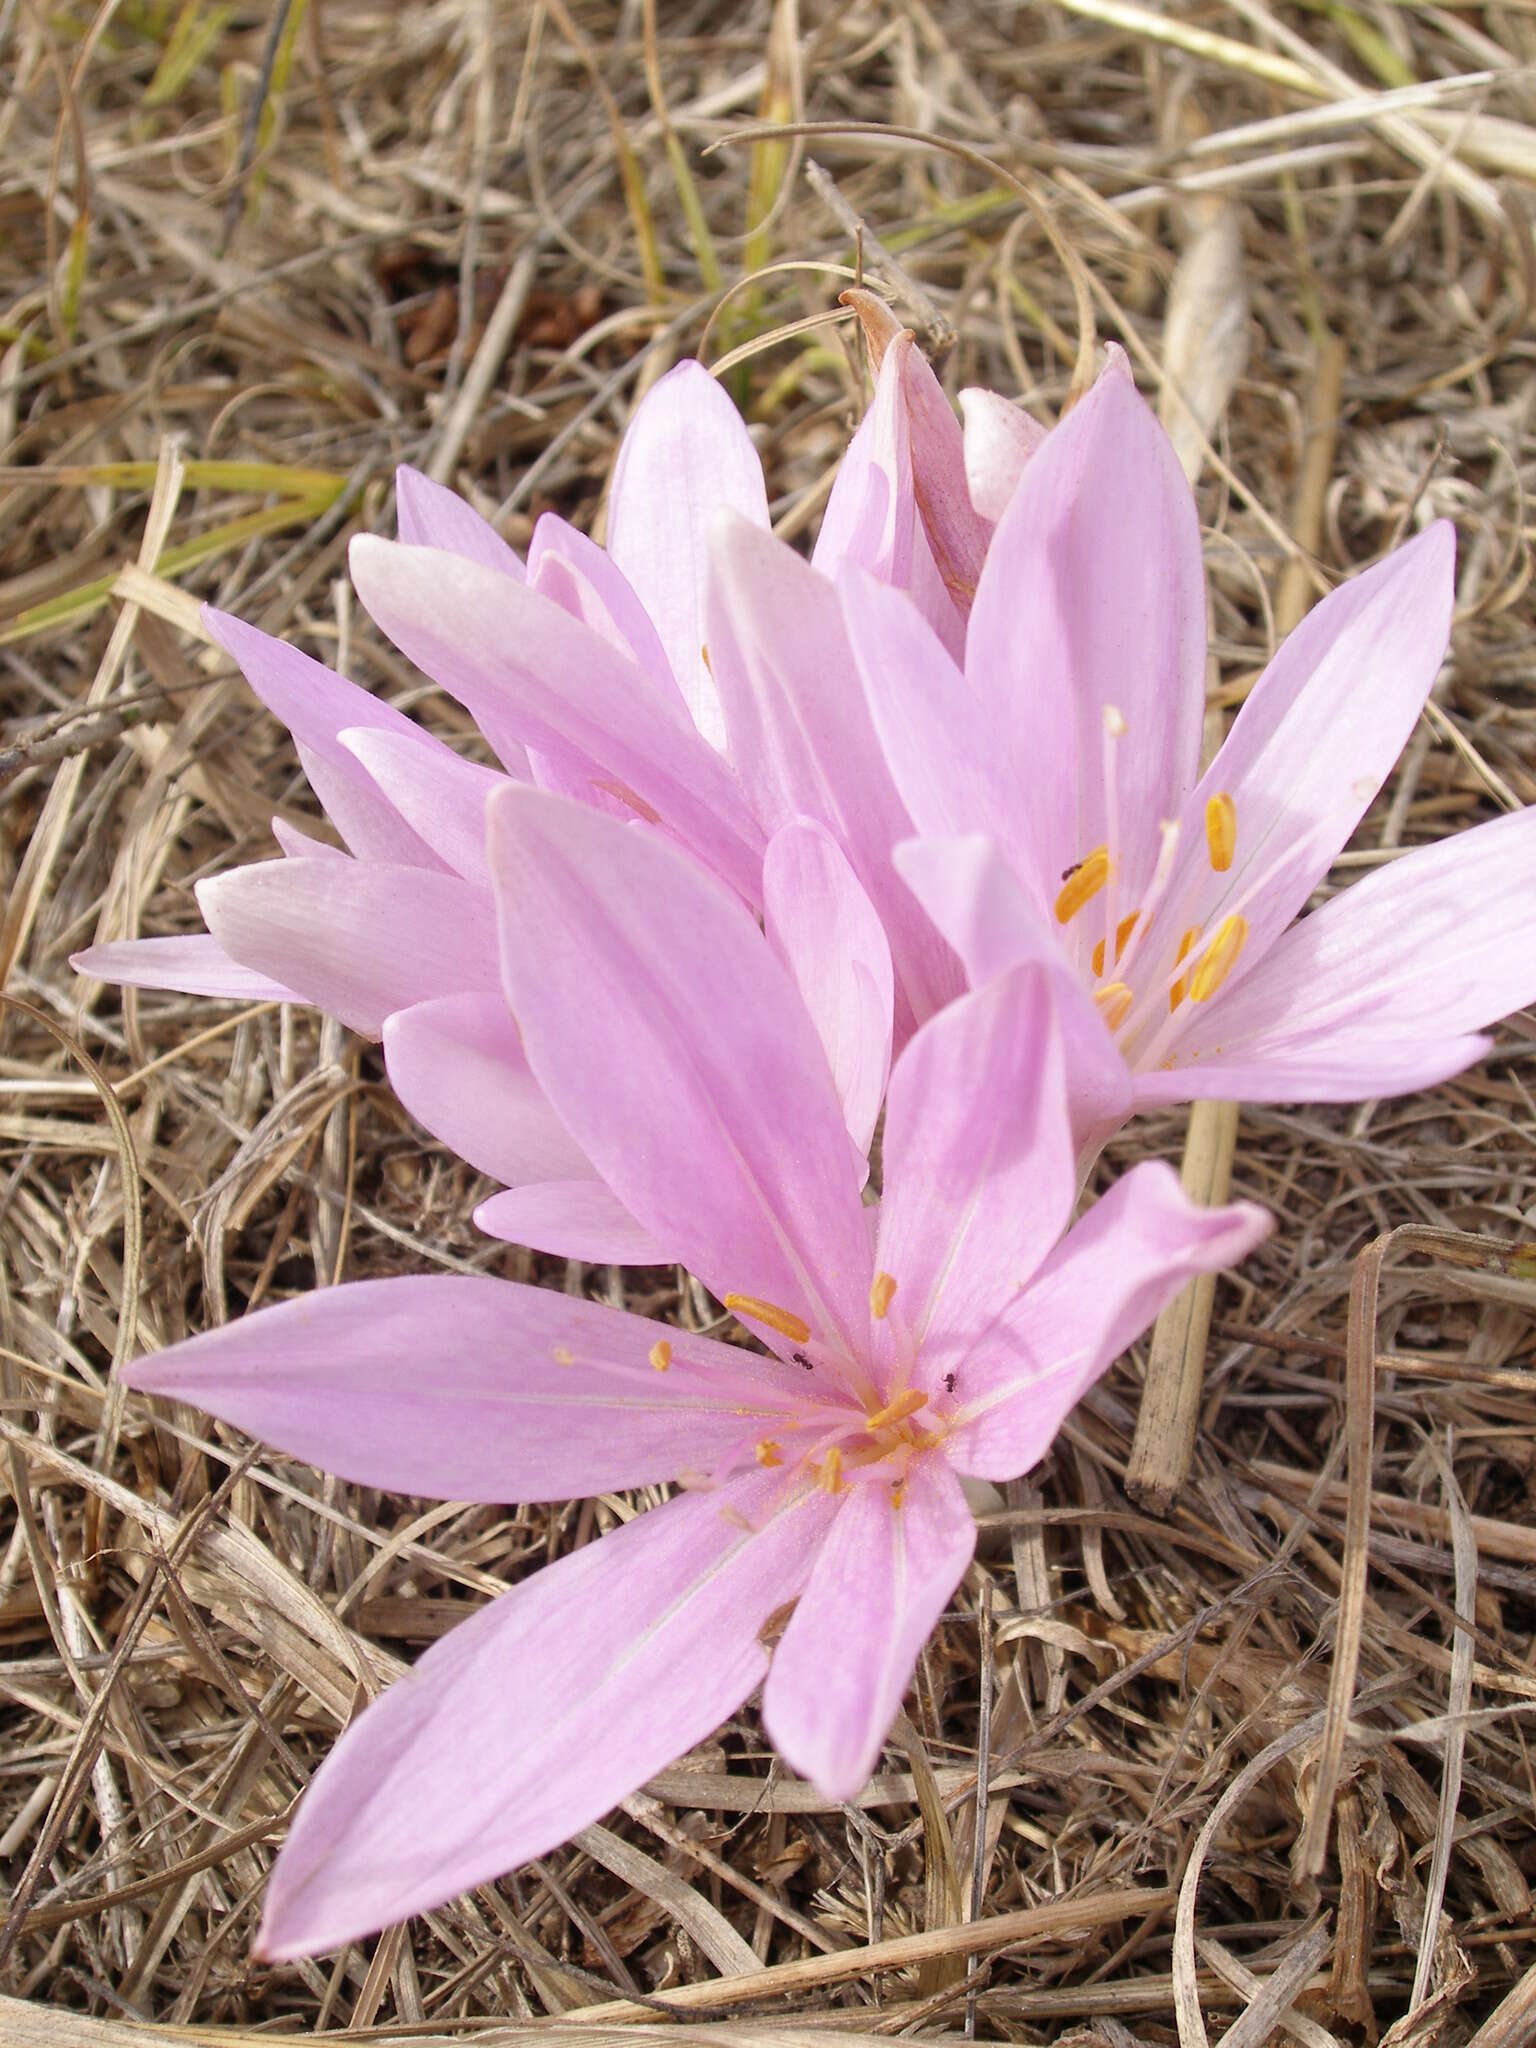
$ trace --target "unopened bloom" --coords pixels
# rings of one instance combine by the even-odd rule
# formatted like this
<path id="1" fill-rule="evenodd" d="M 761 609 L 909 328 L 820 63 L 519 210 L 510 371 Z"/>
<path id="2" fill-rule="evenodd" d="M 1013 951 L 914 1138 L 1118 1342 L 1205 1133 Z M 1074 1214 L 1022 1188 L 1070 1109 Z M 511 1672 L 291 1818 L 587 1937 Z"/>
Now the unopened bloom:
<path id="1" fill-rule="evenodd" d="M 1527 810 L 1402 857 L 1294 923 L 1384 780 L 1420 712 L 1447 645 L 1453 597 L 1454 532 L 1442 521 L 1326 597 L 1286 641 L 1252 690 L 1208 771 L 1198 772 L 1206 652 L 1200 535 L 1192 497 L 1173 451 L 1117 354 L 1091 391 L 1033 453 L 991 542 L 970 616 L 963 674 L 908 601 L 851 571 L 842 580 L 851 636 L 893 775 L 922 836 L 897 863 L 966 964 L 972 984 L 1025 957 L 1068 964 L 1082 989 L 1068 1037 L 1096 1046 L 1091 1086 L 1078 1086 L 1080 1131 L 1091 1146 L 1136 1106 L 1206 1096 L 1259 1100 L 1347 1100 L 1423 1087 L 1463 1068 L 1487 1047 L 1480 1029 L 1536 996 L 1536 951 L 1524 933 L 1521 908 L 1536 877 L 1536 813 Z"/>
<path id="2" fill-rule="evenodd" d="M 131 1384 L 186 1399 L 353 1480 L 414 1493 L 484 1501 L 556 1499 L 677 1479 L 682 1493 L 522 1582 L 447 1636 L 348 1730 L 308 1791 L 272 1878 L 261 1944 L 274 1957 L 328 1949 L 546 1852 L 708 1734 L 764 1679 L 763 1716 L 777 1748 L 830 1798 L 851 1798 L 873 1766 L 921 1645 L 965 1572 L 975 1533 L 958 1474 L 1007 1478 L 1035 1464 L 1079 1395 L 1190 1275 L 1241 1258 L 1268 1226 L 1255 1208 L 1194 1209 L 1165 1165 L 1136 1167 L 1063 1238 L 1077 1184 L 1050 972 L 1020 967 L 946 1009 L 912 1038 L 890 1077 L 879 1210 L 868 1210 L 823 1042 L 789 973 L 740 901 L 661 839 L 547 793 L 514 787 L 492 800 L 489 854 L 503 922 L 505 972 L 533 1073 L 626 1209 L 688 1264 L 766 1347 L 765 1355 L 548 1291 L 474 1277 L 398 1278 L 320 1291 L 137 1363 Z"/>

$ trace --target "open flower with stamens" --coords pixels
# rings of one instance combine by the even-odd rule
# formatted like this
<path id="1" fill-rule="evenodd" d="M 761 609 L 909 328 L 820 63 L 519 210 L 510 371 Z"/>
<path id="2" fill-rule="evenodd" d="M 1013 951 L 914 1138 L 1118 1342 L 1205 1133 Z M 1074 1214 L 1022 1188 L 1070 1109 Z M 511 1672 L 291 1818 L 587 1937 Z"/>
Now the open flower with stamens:
<path id="1" fill-rule="evenodd" d="M 832 1798 L 851 1798 L 875 1763 L 920 1646 L 960 1583 L 975 1537 L 959 1474 L 1007 1478 L 1035 1464 L 1076 1399 L 1191 1274 L 1239 1260 L 1268 1228 L 1255 1208 L 1194 1209 L 1165 1165 L 1138 1166 L 1065 1235 L 1076 1186 L 1051 971 L 1021 966 L 950 1006 L 912 1038 L 890 1078 L 879 1209 L 867 1209 L 822 1038 L 773 948 L 739 900 L 673 847 L 559 796 L 513 788 L 491 802 L 490 859 L 503 921 L 505 976 L 534 1074 L 617 1196 L 656 1240 L 670 1243 L 765 1348 L 762 1353 L 548 1291 L 474 1277 L 399 1278 L 320 1291 L 136 1363 L 130 1384 L 193 1402 L 349 1479 L 412 1493 L 485 1501 L 552 1499 L 679 1480 L 677 1495 L 528 1578 L 451 1633 L 349 1728 L 308 1791 L 273 1875 L 260 1943 L 274 1957 L 320 1951 L 422 1909 L 552 1848 L 714 1729 L 761 1682 L 766 1726 L 784 1757 Z"/>
<path id="2" fill-rule="evenodd" d="M 1422 1087 L 1461 1069 L 1486 1049 L 1482 1027 L 1536 998 L 1536 953 L 1520 923 L 1536 872 L 1536 810 L 1506 817 L 1398 859 L 1295 923 L 1384 780 L 1417 719 L 1446 649 L 1453 601 L 1454 532 L 1441 521 L 1326 597 L 1276 652 L 1206 773 L 1197 766 L 1204 699 L 1205 609 L 1199 529 L 1193 499 L 1173 451 L 1117 352 L 1091 391 L 1032 454 L 990 544 L 969 622 L 963 674 L 908 600 L 851 571 L 841 579 L 850 635 L 891 770 L 922 839 L 898 852 L 897 864 L 965 963 L 973 986 L 1021 958 L 1066 962 L 1081 987 L 1068 1042 L 1094 1048 L 1088 1075 L 1073 1075 L 1080 1133 L 1089 1150 L 1136 1106 L 1206 1096 L 1259 1100 L 1348 1100 Z M 1118 1061 L 1118 1082 L 1106 1086 L 1104 1049 Z"/>

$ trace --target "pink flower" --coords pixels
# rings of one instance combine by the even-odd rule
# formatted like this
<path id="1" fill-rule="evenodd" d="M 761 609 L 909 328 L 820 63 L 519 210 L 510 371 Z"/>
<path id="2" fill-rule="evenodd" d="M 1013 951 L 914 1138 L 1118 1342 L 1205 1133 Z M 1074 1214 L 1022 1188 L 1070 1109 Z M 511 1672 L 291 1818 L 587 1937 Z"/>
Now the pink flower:
<path id="1" fill-rule="evenodd" d="M 1105 374 L 1032 456 L 992 538 L 970 617 L 963 673 L 906 599 L 849 570 L 841 579 L 850 634 L 895 782 L 923 838 L 898 852 L 897 864 L 963 959 L 973 986 L 1022 958 L 1066 963 L 1082 992 L 1064 1017 L 1070 1047 L 1083 1049 L 1092 1071 L 1072 1076 L 1081 1134 L 1094 1144 L 1137 1106 L 1204 1096 L 1260 1100 L 1347 1100 L 1427 1086 L 1461 1069 L 1487 1049 L 1482 1027 L 1536 997 L 1536 955 L 1517 912 L 1536 879 L 1536 812 L 1507 817 L 1399 859 L 1295 923 L 1374 796 L 1415 723 L 1446 649 L 1452 606 L 1453 530 L 1443 521 L 1329 595 L 1285 642 L 1249 696 L 1209 771 L 1198 773 L 1205 667 L 1205 602 L 1196 508 L 1170 445 L 1115 352 Z"/>
<path id="2" fill-rule="evenodd" d="M 770 534 L 760 462 L 735 408 L 699 364 L 682 363 L 639 406 L 615 466 L 606 553 L 554 515 L 539 520 L 525 565 L 463 501 L 409 469 L 398 472 L 399 543 L 361 535 L 350 558 L 362 599 L 394 642 L 472 713 L 501 767 L 475 766 L 387 704 L 257 629 L 210 610 L 204 620 L 267 706 L 293 733 L 303 765 L 347 851 L 274 823 L 284 856 L 199 883 L 206 935 L 96 945 L 74 959 L 79 970 L 103 979 L 214 996 L 307 1001 L 382 1042 L 399 1097 L 437 1138 L 514 1189 L 479 1212 L 484 1228 L 568 1256 L 636 1262 L 665 1256 L 612 1201 L 534 1083 L 500 991 L 483 822 L 489 792 L 528 780 L 674 840 L 805 948 L 825 941 L 787 901 L 808 856 L 764 868 L 781 832 L 822 827 L 835 843 L 809 864 L 860 929 L 855 958 L 895 994 L 897 1042 L 963 986 L 959 965 L 892 867 L 891 846 L 911 832 L 865 708 L 833 585 Z M 910 470 L 886 476 L 860 454 L 849 488 L 911 504 Z M 878 1104 L 859 1103 L 851 1120 L 866 1142 Z M 449 1071 L 477 1083 L 474 1096 L 442 1087 Z M 850 543 L 843 558 L 877 564 L 877 551 Z"/>
<path id="3" fill-rule="evenodd" d="M 979 388 L 962 391 L 963 430 L 928 362 L 882 300 L 859 288 L 842 294 L 858 315 L 877 380 L 873 402 L 838 470 L 811 561 L 830 578 L 851 565 L 908 594 L 950 653 L 961 657 L 966 625 L 993 531 L 1045 429 L 1000 395 Z"/>
<path id="4" fill-rule="evenodd" d="M 132 1385 L 189 1400 L 351 1480 L 412 1493 L 485 1501 L 557 1499 L 678 1479 L 682 1493 L 532 1576 L 457 1628 L 347 1731 L 309 1790 L 274 1874 L 260 1943 L 272 1957 L 321 1951 L 445 1899 L 555 1846 L 713 1730 L 764 1679 L 763 1717 L 781 1753 L 832 1798 L 851 1798 L 872 1768 L 921 1644 L 955 1591 L 975 1541 L 959 1473 L 1006 1478 L 1037 1462 L 1072 1403 L 1190 1275 L 1241 1258 L 1268 1228 L 1258 1209 L 1193 1209 L 1166 1165 L 1136 1167 L 1063 1238 L 1076 1187 L 1050 973 L 1023 966 L 951 1006 L 914 1036 L 892 1073 L 884 1134 L 885 1192 L 870 1211 L 822 1039 L 790 974 L 739 899 L 664 840 L 547 793 L 512 787 L 492 800 L 490 844 L 508 984 L 533 1072 L 585 1153 L 644 1230 L 673 1247 L 767 1347 L 767 1356 L 559 1294 L 487 1279 L 407 1278 L 349 1285 L 289 1303 L 135 1364 Z M 853 1064 L 881 1063 L 872 1010 L 846 1020 Z"/>

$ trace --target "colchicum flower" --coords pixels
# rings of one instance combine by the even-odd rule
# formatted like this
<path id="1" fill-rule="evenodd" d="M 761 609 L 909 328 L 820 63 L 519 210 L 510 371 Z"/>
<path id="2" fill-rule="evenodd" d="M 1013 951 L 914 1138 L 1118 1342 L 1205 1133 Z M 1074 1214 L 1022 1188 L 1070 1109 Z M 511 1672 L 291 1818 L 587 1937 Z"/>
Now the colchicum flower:
<path id="1" fill-rule="evenodd" d="M 1050 971 L 1021 966 L 950 1006 L 913 1036 L 891 1074 L 883 1142 L 884 1193 L 871 1211 L 824 1044 L 801 991 L 741 900 L 662 837 L 556 795 L 513 785 L 491 799 L 489 849 L 508 991 L 532 1071 L 576 1143 L 638 1224 L 687 1264 L 766 1347 L 764 1354 L 553 1292 L 485 1278 L 399 1278 L 325 1289 L 136 1363 L 129 1384 L 190 1401 L 348 1479 L 410 1493 L 489 1502 L 557 1499 L 679 1480 L 679 1494 L 528 1578 L 454 1630 L 348 1729 L 310 1787 L 273 1874 L 260 1946 L 273 1958 L 322 1951 L 454 1895 L 554 1847 L 717 1727 L 762 1681 L 765 1725 L 785 1758 L 833 1799 L 853 1797 L 875 1762 L 919 1649 L 966 1570 L 975 1530 L 958 1474 L 1004 1479 L 1035 1464 L 1075 1400 L 1190 1276 L 1240 1259 L 1265 1233 L 1268 1218 L 1249 1205 L 1195 1209 L 1166 1165 L 1138 1165 L 1066 1234 L 1077 1182 Z M 834 978 L 808 996 L 841 1016 L 847 1067 L 881 1072 L 889 1023 Z"/>
<path id="2" fill-rule="evenodd" d="M 471 712 L 501 767 L 476 766 L 393 708 L 283 642 L 211 609 L 204 622 L 285 726 L 345 851 L 273 822 L 283 856 L 199 883 L 207 934 L 100 944 L 75 957 L 80 971 L 107 980 L 213 996 L 307 1001 L 383 1044 L 388 1075 L 405 1105 L 454 1152 L 510 1186 L 477 1212 L 486 1231 L 562 1255 L 636 1263 L 667 1257 L 616 1204 L 540 1094 L 501 992 L 483 827 L 487 794 L 512 782 L 533 783 L 670 838 L 718 875 L 757 914 L 793 924 L 783 898 L 798 864 L 782 861 L 777 903 L 764 862 L 782 827 L 819 823 L 869 899 L 893 956 L 897 1043 L 964 986 L 959 964 L 892 867 L 891 848 L 912 831 L 865 709 L 833 582 L 771 535 L 761 465 L 740 417 L 713 379 L 692 361 L 665 376 L 637 409 L 614 468 L 606 552 L 553 514 L 539 519 L 525 564 L 462 499 L 407 468 L 396 478 L 400 541 L 357 537 L 350 562 L 362 601 L 394 643 Z M 909 399 L 932 422 L 936 399 L 950 432 L 919 431 L 929 473 L 944 475 L 942 534 L 963 527 L 966 450 L 926 365 L 899 367 L 902 339 L 836 485 L 821 549 L 827 562 L 908 578 L 922 543 L 905 418 Z M 985 488 L 1000 489 L 997 431 L 970 437 Z"/>
<path id="3" fill-rule="evenodd" d="M 1447 646 L 1453 599 L 1454 530 L 1441 521 L 1326 597 L 1288 638 L 1250 693 L 1209 770 L 1198 772 L 1207 634 L 1200 537 L 1193 499 L 1173 451 L 1117 352 L 1093 388 L 1032 453 L 991 540 L 968 622 L 963 673 L 911 602 L 851 567 L 840 576 L 849 632 L 892 773 L 921 838 L 897 853 L 897 865 L 966 964 L 972 986 L 1023 958 L 1066 964 L 1082 992 L 1063 1018 L 1070 1046 L 1093 1047 L 1090 1075 L 1073 1075 L 1080 1134 L 1090 1150 L 1137 1106 L 1208 1096 L 1256 1100 L 1349 1100 L 1425 1087 L 1462 1069 L 1487 1048 L 1482 1028 L 1536 997 L 1536 954 L 1521 921 L 1536 875 L 1536 812 L 1528 809 L 1403 856 L 1295 922 L 1383 782 L 1420 713 Z"/>

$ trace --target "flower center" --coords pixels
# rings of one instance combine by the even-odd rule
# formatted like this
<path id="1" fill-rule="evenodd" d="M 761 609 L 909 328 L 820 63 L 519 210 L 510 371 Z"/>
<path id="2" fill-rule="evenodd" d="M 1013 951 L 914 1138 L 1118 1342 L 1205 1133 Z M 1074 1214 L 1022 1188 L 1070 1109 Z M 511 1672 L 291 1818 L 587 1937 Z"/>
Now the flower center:
<path id="1" fill-rule="evenodd" d="M 1109 705 L 1103 715 L 1103 783 L 1107 838 L 1063 872 L 1053 916 L 1089 985 L 1101 1018 L 1130 1064 L 1144 1071 L 1156 1064 L 1188 1019 L 1177 1015 L 1182 1005 L 1207 1003 L 1224 984 L 1245 948 L 1249 924 L 1242 910 L 1255 891 L 1249 887 L 1209 932 L 1200 925 L 1184 926 L 1174 942 L 1175 920 L 1166 901 L 1174 870 L 1180 828 L 1165 821 L 1154 871 L 1138 906 L 1121 912 L 1121 837 L 1117 795 L 1117 752 L 1128 728 L 1119 710 Z M 1237 849 L 1239 822 L 1234 798 L 1223 791 L 1208 798 L 1204 812 L 1206 852 L 1211 874 L 1224 875 L 1232 868 Z M 1102 897 L 1102 917 L 1089 909 Z"/>
<path id="2" fill-rule="evenodd" d="M 786 1483 L 809 1481 L 826 1493 L 838 1495 L 854 1484 L 883 1483 L 891 1487 L 893 1508 L 898 1506 L 912 1456 L 939 1446 L 949 1429 L 943 1417 L 929 1415 L 924 1426 L 915 1419 L 930 1404 L 928 1392 L 902 1383 L 911 1369 L 911 1344 L 898 1318 L 891 1315 L 898 1284 L 893 1275 L 879 1270 L 868 1288 L 871 1317 L 877 1322 L 891 1321 L 902 1361 L 896 1386 L 885 1398 L 870 1391 L 860 1399 L 851 1389 L 875 1383 L 872 1360 L 849 1361 L 821 1342 L 797 1313 L 758 1297 L 732 1293 L 721 1297 L 731 1312 L 781 1336 L 797 1347 L 790 1355 L 808 1374 L 825 1364 L 829 1369 L 813 1395 L 810 1381 L 803 1401 L 791 1396 L 783 1413 L 774 1415 L 769 1430 L 738 1446 L 715 1476 L 724 1477 L 748 1452 L 763 1469 L 784 1470 Z"/>

